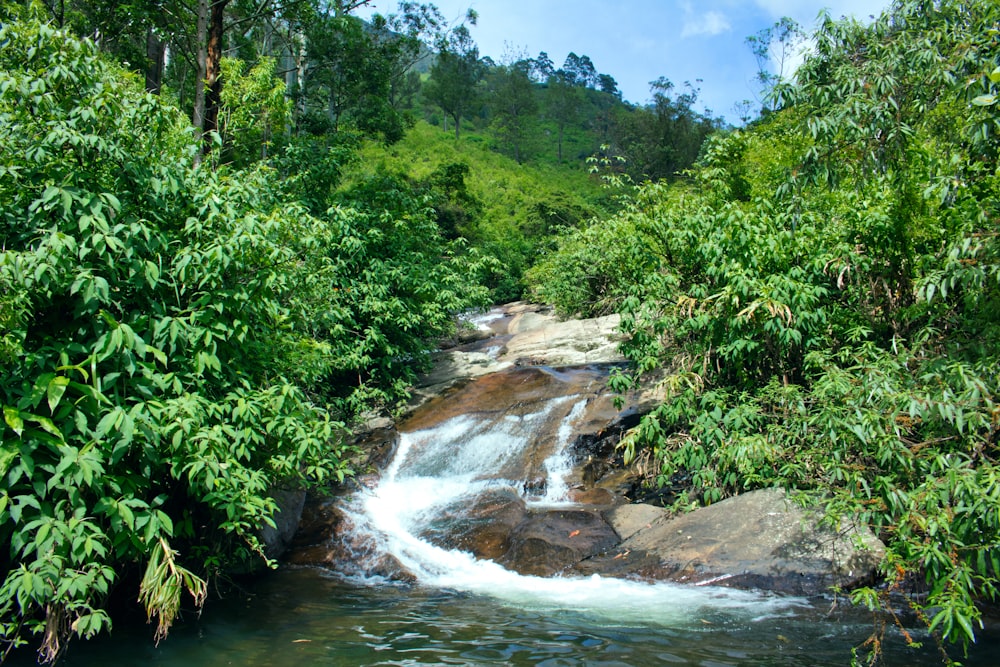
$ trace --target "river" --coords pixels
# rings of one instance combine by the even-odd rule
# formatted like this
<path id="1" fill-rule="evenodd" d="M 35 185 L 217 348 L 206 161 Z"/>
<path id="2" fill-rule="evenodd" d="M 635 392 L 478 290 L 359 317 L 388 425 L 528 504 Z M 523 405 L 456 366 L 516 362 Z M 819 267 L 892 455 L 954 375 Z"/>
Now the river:
<path id="1" fill-rule="evenodd" d="M 76 642 L 64 664 L 75 666 L 108 665 L 153 665 L 161 667 L 355 665 L 700 665 L 706 667 L 765 665 L 846 665 L 855 647 L 864 658 L 866 639 L 879 628 L 870 614 L 833 597 L 798 598 L 718 587 L 642 582 L 603 577 L 527 577 L 459 550 L 442 547 L 426 536 L 442 530 L 439 518 L 468 503 L 482 491 L 499 487 L 524 490 L 522 475 L 541 431 L 549 449 L 533 458 L 549 477 L 545 492 L 527 499 L 535 507 L 567 505 L 565 451 L 586 404 L 603 391 L 604 375 L 589 368 L 573 373 L 544 370 L 520 374 L 521 392 L 498 406 L 495 391 L 480 392 L 487 402 L 472 413 L 431 407 L 438 419 L 418 418 L 403 429 L 394 457 L 376 485 L 344 499 L 345 509 L 376 556 L 390 554 L 413 577 L 402 583 L 367 574 L 362 561 L 328 568 L 286 566 L 255 580 L 244 592 L 209 602 L 201 616 L 188 613 L 158 648 L 150 642 L 151 629 L 139 619 L 118 624 L 114 636 L 87 643 Z M 897 626 L 885 627 L 884 665 L 939 665 L 943 659 L 934 642 L 917 628 L 907 629 L 923 647 L 907 648 Z M 964 663 L 970 665 L 998 664 L 998 633 L 988 632 Z M 566 386 L 566 391 L 540 392 L 537 379 L 544 375 Z"/>

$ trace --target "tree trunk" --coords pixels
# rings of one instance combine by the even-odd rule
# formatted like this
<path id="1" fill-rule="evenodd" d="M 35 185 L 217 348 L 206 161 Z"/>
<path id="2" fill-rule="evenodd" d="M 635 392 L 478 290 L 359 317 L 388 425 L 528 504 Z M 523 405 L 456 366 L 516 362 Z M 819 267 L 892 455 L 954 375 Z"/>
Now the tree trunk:
<path id="1" fill-rule="evenodd" d="M 160 40 L 151 28 L 147 30 L 146 47 L 147 58 L 146 69 L 145 85 L 147 92 L 159 95 L 161 90 L 166 48 L 166 44 Z"/>
<path id="2" fill-rule="evenodd" d="M 455 127 L 455 135 L 457 141 L 460 135 L 460 126 L 461 114 L 456 113 L 453 116 Z"/>
<path id="3" fill-rule="evenodd" d="M 213 132 L 218 132 L 218 120 L 221 102 L 222 81 L 221 76 L 222 41 L 224 29 L 225 8 L 230 0 L 214 0 L 212 5 L 208 28 L 206 56 L 206 78 L 205 111 L 203 133 L 203 149 L 206 154 L 211 151 L 213 138 L 208 135 Z"/>
<path id="4" fill-rule="evenodd" d="M 207 72 L 207 30 L 210 0 L 198 0 L 196 37 L 197 51 L 197 72 L 195 86 L 195 97 L 192 121 L 195 128 L 196 140 L 201 141 L 204 129 L 205 107 L 205 84 Z M 195 161 L 200 162 L 201 151 Z"/>

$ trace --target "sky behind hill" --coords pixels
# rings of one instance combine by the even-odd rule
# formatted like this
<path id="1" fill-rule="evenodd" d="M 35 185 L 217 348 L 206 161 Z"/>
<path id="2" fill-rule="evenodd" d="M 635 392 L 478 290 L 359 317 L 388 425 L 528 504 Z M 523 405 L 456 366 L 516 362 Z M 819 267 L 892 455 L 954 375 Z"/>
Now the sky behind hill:
<path id="1" fill-rule="evenodd" d="M 502 63 L 506 53 L 534 57 L 544 50 L 559 68 L 570 51 L 590 57 L 598 72 L 615 77 L 625 100 L 641 104 L 650 100 L 649 83 L 664 75 L 680 89 L 687 80 L 701 89 L 698 110 L 708 109 L 736 123 L 735 104 L 745 99 L 754 100 L 759 89 L 754 84 L 757 63 L 745 40 L 786 15 L 811 31 L 822 8 L 827 8 L 834 17 L 850 15 L 866 22 L 889 6 L 889 0 L 431 0 L 448 20 L 458 23 L 470 7 L 479 14 L 478 25 L 469 28 L 482 54 Z M 373 0 L 371 8 L 385 15 L 396 11 L 397 0 Z M 362 17 L 371 14 L 370 10 L 358 12 Z"/>

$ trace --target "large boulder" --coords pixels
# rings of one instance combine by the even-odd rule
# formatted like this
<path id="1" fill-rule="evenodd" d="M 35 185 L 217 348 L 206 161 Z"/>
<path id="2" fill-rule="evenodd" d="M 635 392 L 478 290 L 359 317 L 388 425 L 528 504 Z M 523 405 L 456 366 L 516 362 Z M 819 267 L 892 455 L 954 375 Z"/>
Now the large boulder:
<path id="1" fill-rule="evenodd" d="M 517 491 L 510 487 L 496 487 L 472 499 L 463 499 L 454 507 L 443 510 L 438 520 L 420 536 L 440 547 L 468 552 L 480 559 L 498 560 L 511 548 L 511 533 L 527 518 L 526 504 Z"/>
<path id="2" fill-rule="evenodd" d="M 617 534 L 598 511 L 585 509 L 567 509 L 542 511 L 533 513 L 515 529 L 509 538 L 510 548 L 498 561 L 507 568 L 525 575 L 550 576 L 569 571 L 581 561 L 612 549 L 619 541 Z"/>
<path id="3" fill-rule="evenodd" d="M 781 488 L 749 492 L 671 519 L 662 509 L 641 505 L 629 505 L 616 508 L 607 513 L 609 522 L 622 538 L 614 553 L 595 558 L 580 568 L 583 572 L 638 576 L 701 584 L 709 583 L 744 588 L 759 588 L 792 594 L 812 595 L 826 592 L 833 587 L 849 589 L 869 582 L 874 576 L 876 566 L 884 554 L 884 545 L 864 526 L 846 524 L 834 529 L 823 525 L 818 513 L 805 510 L 790 500 Z"/>
<path id="4" fill-rule="evenodd" d="M 538 326 L 512 336 L 499 360 L 521 364 L 557 366 L 570 366 L 603 363 L 615 363 L 626 361 L 618 351 L 620 318 L 617 314 L 593 319 L 557 321 L 544 326 Z"/>

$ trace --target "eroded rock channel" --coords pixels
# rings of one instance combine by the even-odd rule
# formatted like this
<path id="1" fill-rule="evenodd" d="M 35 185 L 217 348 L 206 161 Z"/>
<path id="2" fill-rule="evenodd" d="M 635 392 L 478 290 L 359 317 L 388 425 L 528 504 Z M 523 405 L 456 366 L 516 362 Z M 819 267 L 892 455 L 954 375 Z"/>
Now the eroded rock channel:
<path id="1" fill-rule="evenodd" d="M 654 505 L 635 502 L 635 477 L 616 460 L 617 439 L 658 399 L 653 387 L 628 397 L 622 410 L 616 409 L 605 382 L 612 367 L 623 362 L 616 351 L 616 318 L 563 322 L 528 304 L 511 304 L 482 321 L 490 337 L 441 352 L 434 370 L 417 390 L 413 411 L 396 425 L 372 431 L 366 443 L 380 469 L 348 496 L 308 503 L 288 558 L 291 563 L 323 566 L 348 575 L 410 581 L 442 568 L 464 568 L 469 560 L 490 561 L 520 575 L 610 577 L 720 585 L 810 595 L 869 582 L 884 547 L 866 528 L 845 525 L 836 530 L 821 526 L 817 514 L 804 511 L 778 488 L 751 492 L 677 517 Z"/>

